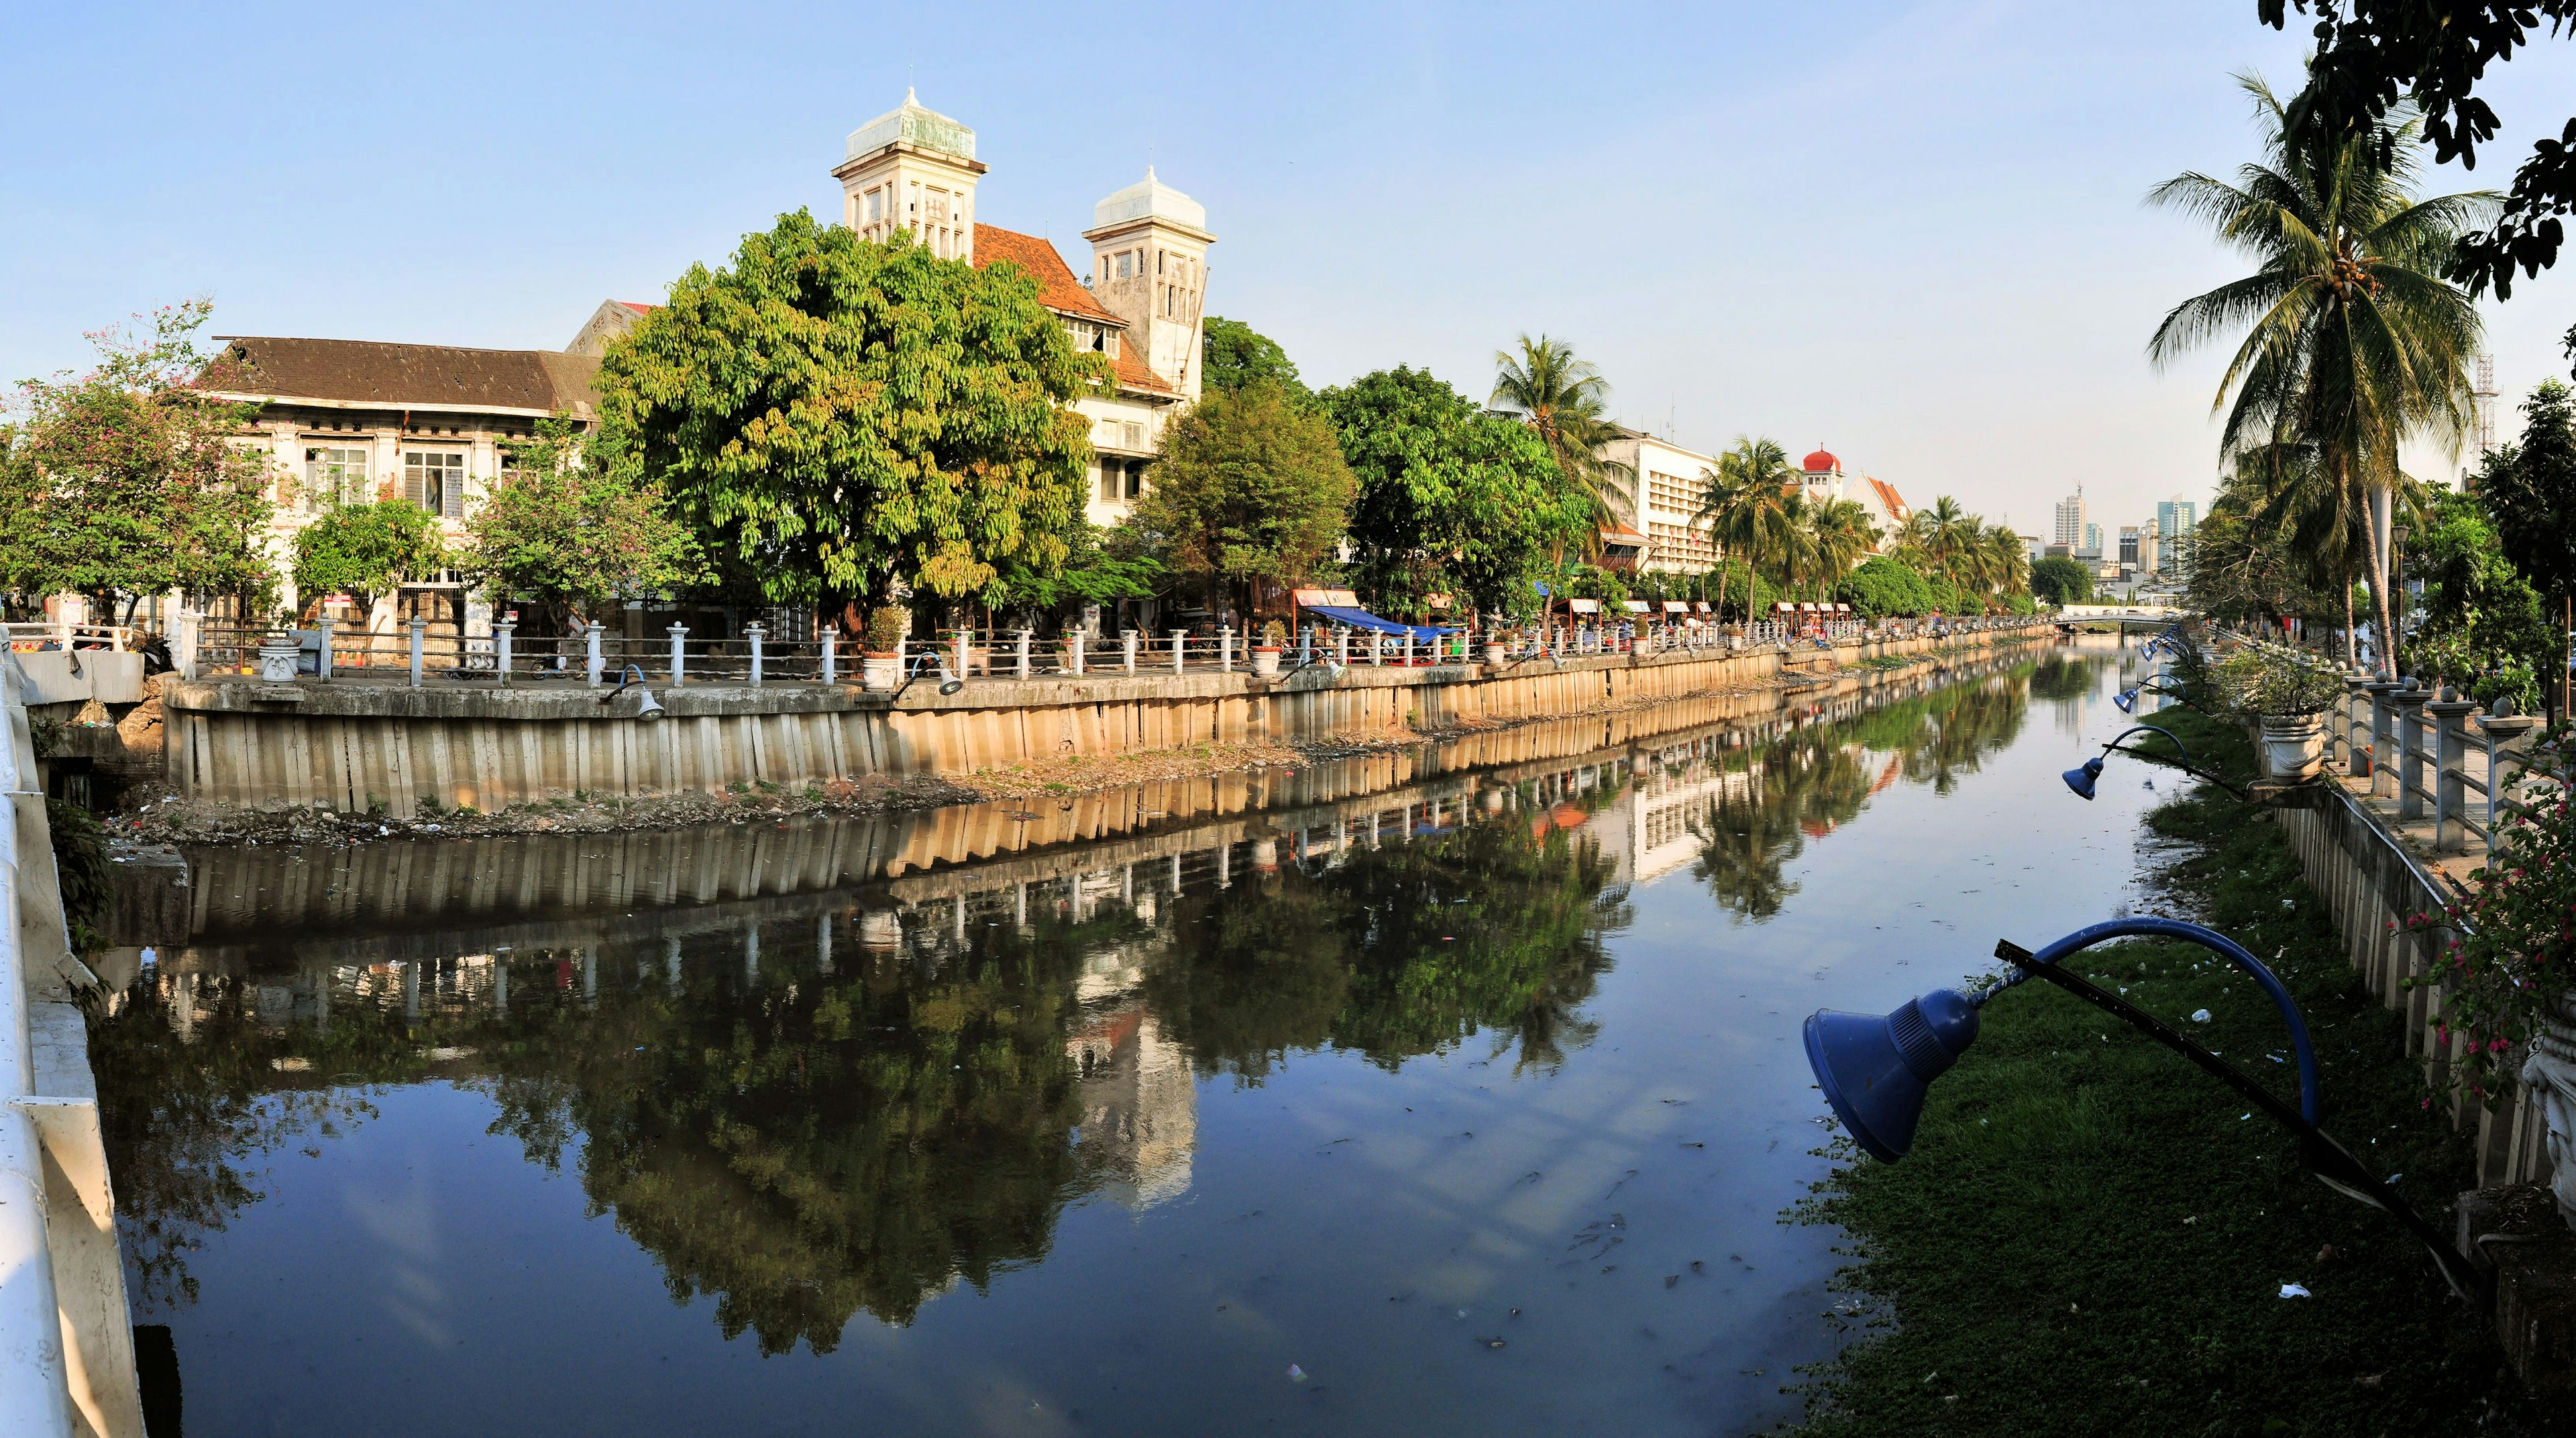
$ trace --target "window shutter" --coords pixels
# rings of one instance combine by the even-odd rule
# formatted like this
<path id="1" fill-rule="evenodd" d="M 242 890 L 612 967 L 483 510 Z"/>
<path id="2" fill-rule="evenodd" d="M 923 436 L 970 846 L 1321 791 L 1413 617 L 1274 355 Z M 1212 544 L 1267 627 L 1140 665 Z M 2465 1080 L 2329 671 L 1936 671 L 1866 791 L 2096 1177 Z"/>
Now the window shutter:
<path id="1" fill-rule="evenodd" d="M 452 519 L 462 519 L 465 478 L 464 471 L 460 468 L 450 470 L 442 487 L 443 512 L 445 517 Z"/>
<path id="2" fill-rule="evenodd" d="M 412 504 L 425 507 L 423 468 L 419 456 L 406 456 L 405 471 L 405 497 Z"/>

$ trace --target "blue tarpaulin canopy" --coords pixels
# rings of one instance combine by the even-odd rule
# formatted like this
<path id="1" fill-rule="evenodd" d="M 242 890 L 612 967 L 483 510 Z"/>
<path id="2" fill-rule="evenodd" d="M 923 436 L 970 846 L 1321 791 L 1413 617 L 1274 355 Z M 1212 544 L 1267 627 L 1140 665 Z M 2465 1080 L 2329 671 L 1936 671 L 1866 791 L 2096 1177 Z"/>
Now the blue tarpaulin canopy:
<path id="1" fill-rule="evenodd" d="M 1305 612 L 1348 627 L 1394 635 L 1410 635 L 1415 642 L 1429 644 L 1440 636 L 1458 633 L 1459 629 L 1410 625 L 1376 616 L 1358 608 L 1326 605 L 1305 605 Z"/>

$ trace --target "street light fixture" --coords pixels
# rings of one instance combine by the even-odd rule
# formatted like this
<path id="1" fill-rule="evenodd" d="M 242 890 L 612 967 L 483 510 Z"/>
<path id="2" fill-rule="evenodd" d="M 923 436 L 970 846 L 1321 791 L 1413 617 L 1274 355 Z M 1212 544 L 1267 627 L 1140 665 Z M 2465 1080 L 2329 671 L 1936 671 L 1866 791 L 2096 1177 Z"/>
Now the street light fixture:
<path id="1" fill-rule="evenodd" d="M 657 721 L 664 717 L 663 707 L 657 702 L 649 688 L 645 687 L 645 679 L 640 666 L 628 664 L 621 675 L 618 687 L 597 701 L 603 706 L 609 705 L 631 688 L 638 692 L 639 698 L 633 718 L 644 722 Z"/>
<path id="2" fill-rule="evenodd" d="M 2142 692 L 2151 693 L 2171 697 L 2196 710 L 2201 708 L 2189 700 L 2185 689 L 2151 688 L 2147 687 L 2169 676 L 2151 674 L 2115 697 L 2115 705 L 2124 713 L 2132 712 Z"/>
<path id="3" fill-rule="evenodd" d="M 2099 923 L 2066 935 L 2035 953 L 2002 941 L 1994 951 L 2019 971 L 1973 995 L 1953 989 L 1935 990 L 1883 1016 L 1819 1010 L 1804 1022 L 1803 1039 L 1812 1069 L 1833 1112 L 1863 1151 L 1883 1162 L 1897 1162 L 1909 1153 L 1929 1084 L 1954 1065 L 1978 1035 L 1980 1010 L 1996 995 L 2032 977 L 2044 979 L 2140 1030 L 2234 1089 L 2299 1139 L 2302 1163 L 2329 1188 L 2389 1213 L 2424 1245 L 2457 1295 L 2482 1309 L 2492 1303 L 2489 1282 L 2450 1243 L 2348 1150 L 2317 1127 L 2319 1075 L 2310 1036 L 2297 1007 L 2275 974 L 2239 944 L 2203 926 L 2165 918 L 2141 917 Z M 2100 942 L 2132 935 L 2179 939 L 2210 949 L 2249 974 L 2280 1010 L 2291 1034 L 2299 1086 L 2299 1105 L 2294 1110 L 2246 1074 L 2126 1000 L 2067 971 L 2060 961 Z"/>
<path id="4" fill-rule="evenodd" d="M 2251 799 L 2246 791 L 2228 780 L 2190 763 L 2187 747 L 2170 732 L 2153 725 L 2135 725 L 2123 731 L 2103 747 L 2105 753 L 2062 773 L 2063 780 L 2078 797 L 2091 800 L 2096 797 L 2096 785 L 2105 767 L 2105 756 L 2111 752 L 2124 752 L 2184 771 L 2229 791 L 2241 799 Z M 2136 732 L 2153 732 L 2168 738 L 2185 757 L 2177 760 L 2139 749 L 2122 747 L 2119 741 Z"/>

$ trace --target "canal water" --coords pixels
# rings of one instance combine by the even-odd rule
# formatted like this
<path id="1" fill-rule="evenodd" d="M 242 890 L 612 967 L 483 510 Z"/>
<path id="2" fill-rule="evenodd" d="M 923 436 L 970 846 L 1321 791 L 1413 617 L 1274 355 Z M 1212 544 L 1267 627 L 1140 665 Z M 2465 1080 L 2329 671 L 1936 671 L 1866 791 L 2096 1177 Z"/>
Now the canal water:
<path id="1" fill-rule="evenodd" d="M 185 868 L 130 868 L 112 997 L 92 1036 L 139 1324 L 167 1326 L 188 1434 L 1744 1433 L 1796 1414 L 1797 1369 L 1835 1351 L 1832 1232 L 1779 1221 L 1823 1169 L 1826 1129 L 1797 1026 L 1818 1005 L 1875 1011 L 1984 967 L 1998 937 L 2037 943 L 2131 904 L 2144 767 L 2115 767 L 2089 805 L 2057 777 L 2124 721 L 2109 700 L 2131 655 L 2097 639 L 1702 723 L 1692 710 L 1537 726 L 1458 745 L 1192 784 L 914 815 L 695 831 L 190 853 Z"/>

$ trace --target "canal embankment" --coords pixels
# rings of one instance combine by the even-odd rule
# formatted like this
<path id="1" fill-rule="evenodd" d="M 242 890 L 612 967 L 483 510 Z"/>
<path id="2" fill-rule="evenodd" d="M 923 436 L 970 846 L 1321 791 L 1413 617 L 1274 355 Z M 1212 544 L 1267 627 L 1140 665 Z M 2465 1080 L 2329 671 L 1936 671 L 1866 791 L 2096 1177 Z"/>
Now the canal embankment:
<path id="1" fill-rule="evenodd" d="M 1538 742 L 1549 748 L 1762 716 L 1944 679 L 1959 667 L 2032 650 L 2054 631 L 2032 626 L 1793 649 L 1528 660 L 1500 665 L 1317 669 L 1272 679 L 1246 673 L 1094 676 L 916 685 L 892 696 L 824 685 L 693 685 L 654 694 L 662 717 L 640 721 L 635 697 L 569 684 L 512 689 L 238 680 L 164 684 L 159 699 L 166 784 L 138 788 L 116 830 L 124 843 L 245 843 L 674 827 L 811 813 L 897 811 L 989 799 L 1067 796 L 1442 742 L 1510 757 L 1525 747 L 1491 736 L 1570 723 L 1574 731 Z"/>
<path id="2" fill-rule="evenodd" d="M 2486 1317 L 2454 1298 L 2419 1245 L 2392 1220 L 2311 1180 L 2290 1137 L 2166 1050 L 2049 985 L 2029 984 L 1987 1005 L 1978 1042 L 1932 1090 L 1913 1153 L 1896 1165 L 1846 1159 L 1801 1212 L 1849 1233 L 1853 1258 L 1837 1285 L 1862 1297 L 1871 1333 L 1813 1379 L 1809 1434 L 2057 1432 L 2537 1433 L 2559 1430 L 2516 1374 Z M 2322 1071 L 2323 1124 L 2443 1228 L 2462 1192 L 2540 1170 L 2522 1095 L 2493 1114 L 2455 1114 L 2428 1083 L 2424 990 L 2407 988 L 2413 940 L 2384 939 L 2386 916 L 2404 914 L 2422 878 L 2397 856 L 2373 856 L 2367 814 L 2259 808 L 2197 785 L 2153 811 L 2143 856 L 2156 911 L 2195 920 L 2235 937 L 2276 971 L 2308 1019 Z M 2243 975 L 2188 944 L 2132 942 L 2087 952 L 2083 972 L 2296 1099 L 2279 1013 Z M 2251 747 L 2242 733 L 2184 710 L 2157 718 L 2228 772 L 2251 773 Z M 2032 948 L 2054 935 L 2010 935 Z"/>

